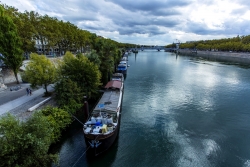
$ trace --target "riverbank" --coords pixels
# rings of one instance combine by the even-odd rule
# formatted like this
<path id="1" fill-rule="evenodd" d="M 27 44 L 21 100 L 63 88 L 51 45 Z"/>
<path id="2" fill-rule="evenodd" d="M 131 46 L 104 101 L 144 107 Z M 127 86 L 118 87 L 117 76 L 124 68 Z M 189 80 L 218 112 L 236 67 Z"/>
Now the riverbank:
<path id="1" fill-rule="evenodd" d="M 194 52 L 193 50 L 183 49 L 179 49 L 179 51 L 178 51 L 180 55 L 184 55 L 196 57 L 201 57 L 209 60 L 216 61 L 223 61 L 237 63 L 248 65 L 250 65 L 250 53 L 234 52 L 228 52 L 210 51 L 200 51 Z"/>

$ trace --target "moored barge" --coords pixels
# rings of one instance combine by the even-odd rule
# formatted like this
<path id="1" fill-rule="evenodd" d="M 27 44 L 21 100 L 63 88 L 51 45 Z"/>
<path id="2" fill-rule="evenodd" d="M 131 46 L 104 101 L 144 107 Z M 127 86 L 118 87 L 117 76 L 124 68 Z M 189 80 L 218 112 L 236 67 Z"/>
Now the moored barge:
<path id="1" fill-rule="evenodd" d="M 102 153 L 108 149 L 114 142 L 117 137 L 120 128 L 121 112 L 122 99 L 123 95 L 123 90 L 124 86 L 122 81 L 116 80 L 111 80 L 106 84 L 104 93 L 87 120 L 84 125 L 83 132 L 84 130 L 84 136 L 88 151 L 89 154 L 96 156 Z"/>

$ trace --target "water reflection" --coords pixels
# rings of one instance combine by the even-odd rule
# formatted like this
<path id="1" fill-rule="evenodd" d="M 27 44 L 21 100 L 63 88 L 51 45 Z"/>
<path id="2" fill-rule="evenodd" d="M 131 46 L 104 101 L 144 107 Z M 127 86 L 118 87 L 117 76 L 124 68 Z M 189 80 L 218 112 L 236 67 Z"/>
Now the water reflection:
<path id="1" fill-rule="evenodd" d="M 215 157 L 215 159 L 218 155 L 220 150 L 220 147 L 214 140 L 210 139 L 204 139 L 202 142 L 205 152 L 207 157 L 212 158 L 210 157 Z"/>

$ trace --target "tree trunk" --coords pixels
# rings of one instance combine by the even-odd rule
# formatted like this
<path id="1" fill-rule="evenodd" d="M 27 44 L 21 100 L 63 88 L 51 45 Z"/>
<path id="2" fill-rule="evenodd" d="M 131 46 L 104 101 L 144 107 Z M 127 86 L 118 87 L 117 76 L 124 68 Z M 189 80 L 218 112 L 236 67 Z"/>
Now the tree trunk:
<path id="1" fill-rule="evenodd" d="M 16 83 L 19 84 L 18 75 L 17 77 L 17 72 L 13 71 L 14 73 L 14 75 L 16 79 Z"/>
<path id="2" fill-rule="evenodd" d="M 47 84 L 44 84 L 44 87 L 47 95 L 48 92 L 47 87 Z"/>

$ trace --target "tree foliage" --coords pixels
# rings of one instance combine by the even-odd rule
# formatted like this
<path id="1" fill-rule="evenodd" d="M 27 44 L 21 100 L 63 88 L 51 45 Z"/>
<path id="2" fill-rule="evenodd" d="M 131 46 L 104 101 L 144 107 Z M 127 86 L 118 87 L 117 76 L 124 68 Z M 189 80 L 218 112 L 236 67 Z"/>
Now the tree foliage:
<path id="1" fill-rule="evenodd" d="M 56 108 L 48 107 L 40 111 L 35 112 L 32 117 L 27 120 L 26 122 L 22 122 L 18 120 L 13 116 L 9 114 L 0 118 L 0 162 L 0 166 L 7 167 L 5 166 L 28 167 L 34 166 L 39 167 L 50 166 L 52 162 L 56 163 L 58 158 L 57 154 L 52 154 L 48 153 L 49 148 L 51 144 L 57 142 L 61 135 L 61 131 L 67 127 L 72 121 L 70 114 L 66 111 L 62 109 Z"/>
<path id="2" fill-rule="evenodd" d="M 32 87 L 40 86 L 44 86 L 46 93 L 48 93 L 47 86 L 50 84 L 54 83 L 56 76 L 56 70 L 55 66 L 47 57 L 43 55 L 31 54 L 31 59 L 28 63 L 25 70 L 24 75 L 28 82 L 31 83 Z"/>
<path id="3" fill-rule="evenodd" d="M 76 83 L 77 85 L 81 90 L 80 94 L 84 94 L 89 97 L 97 92 L 98 88 L 100 85 L 100 81 L 101 75 L 97 65 L 96 65 L 88 60 L 88 58 L 82 55 L 76 57 L 72 54 L 73 53 L 67 52 L 63 58 L 63 62 L 62 63 L 59 67 L 59 76 L 62 78 L 67 78 Z"/>
<path id="4" fill-rule="evenodd" d="M 57 156 L 52 154 L 48 154 L 48 150 L 50 145 L 52 141 L 51 135 L 52 133 L 52 129 L 49 122 L 48 122 L 46 117 L 39 113 L 35 113 L 33 117 L 26 122 L 21 122 L 9 114 L 9 115 L 0 118 L 0 141 L 1 143 L 0 148 L 1 166 L 19 166 L 26 167 L 35 166 L 40 167 L 49 166 L 53 162 L 57 161 Z"/>
<path id="5" fill-rule="evenodd" d="M 12 18 L 4 14 L 4 10 L 2 6 L 0 4 L 0 53 L 4 56 L 0 57 L 8 67 L 9 67 L 13 70 L 16 80 L 17 83 L 19 83 L 19 81 L 17 75 L 18 72 L 20 67 L 22 66 L 23 58 L 21 47 L 22 44 L 19 36 L 17 32 L 17 30 L 16 26 L 13 21 Z"/>
<path id="6" fill-rule="evenodd" d="M 98 55 L 95 50 L 92 50 L 92 51 L 86 54 L 86 56 L 89 60 L 89 61 L 94 63 L 94 64 L 98 66 L 98 69 L 100 67 L 101 63 L 101 61 Z"/>
<path id="7" fill-rule="evenodd" d="M 42 113 L 46 118 L 50 125 L 50 127 L 54 127 L 52 129 L 51 138 L 51 142 L 54 143 L 58 141 L 61 136 L 61 131 L 67 127 L 72 121 L 71 116 L 68 112 L 60 108 L 54 107 L 50 107 L 50 106 L 41 110 Z"/>
<path id="8" fill-rule="evenodd" d="M 180 48 L 183 49 L 194 49 L 212 51 L 225 51 L 244 52 L 250 52 L 250 35 L 246 35 L 248 36 L 239 36 L 231 38 L 220 39 L 208 40 L 203 40 L 190 42 L 182 43 L 180 44 Z M 176 46 L 170 45 L 165 46 L 169 48 L 175 47 Z"/>
<path id="9" fill-rule="evenodd" d="M 121 59 L 121 55 L 118 55 L 119 52 L 117 52 L 118 48 L 117 47 L 116 42 L 113 41 L 109 39 L 99 38 L 97 38 L 95 44 L 93 48 L 95 50 L 101 61 L 101 63 L 99 69 L 100 69 L 102 76 L 102 80 L 101 78 L 102 84 L 106 84 L 109 79 L 109 75 L 113 73 L 114 71 L 115 62 L 116 62 Z"/>
<path id="10" fill-rule="evenodd" d="M 77 83 L 68 78 L 62 78 L 59 83 L 58 81 L 55 86 L 55 93 L 56 93 L 55 97 L 57 102 L 60 107 L 64 108 L 71 113 L 73 113 L 79 109 L 83 106 L 83 98 L 84 94 L 78 86 Z"/>

